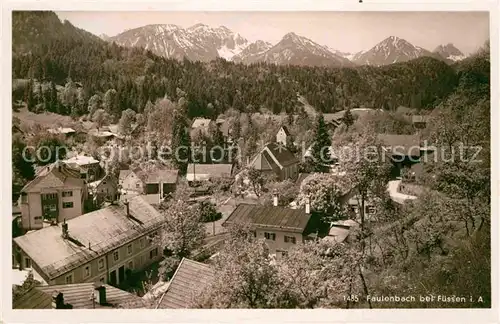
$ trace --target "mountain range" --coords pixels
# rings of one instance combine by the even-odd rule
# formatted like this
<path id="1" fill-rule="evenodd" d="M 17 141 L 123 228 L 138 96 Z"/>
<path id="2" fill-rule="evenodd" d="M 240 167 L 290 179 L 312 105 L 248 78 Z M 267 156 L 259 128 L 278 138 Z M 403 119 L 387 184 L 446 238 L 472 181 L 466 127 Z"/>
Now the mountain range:
<path id="1" fill-rule="evenodd" d="M 144 48 L 156 54 L 167 58 L 184 59 L 207 62 L 219 58 L 223 58 L 229 61 L 248 64 L 261 62 L 277 64 L 281 64 L 340 67 L 345 66 L 366 65 L 379 66 L 408 61 L 423 56 L 428 56 L 450 63 L 463 59 L 465 55 L 452 44 L 441 45 L 432 51 L 414 45 L 404 39 L 394 36 L 390 36 L 380 42 L 370 49 L 356 53 L 346 53 L 317 43 L 312 40 L 291 32 L 286 34 L 278 43 L 274 44 L 261 40 L 251 43 L 241 35 L 232 31 L 223 25 L 215 28 L 203 24 L 199 24 L 186 28 L 170 24 L 154 24 L 128 30 L 112 37 L 105 35 L 98 36 L 104 40 L 114 42 L 123 46 L 135 46 Z"/>

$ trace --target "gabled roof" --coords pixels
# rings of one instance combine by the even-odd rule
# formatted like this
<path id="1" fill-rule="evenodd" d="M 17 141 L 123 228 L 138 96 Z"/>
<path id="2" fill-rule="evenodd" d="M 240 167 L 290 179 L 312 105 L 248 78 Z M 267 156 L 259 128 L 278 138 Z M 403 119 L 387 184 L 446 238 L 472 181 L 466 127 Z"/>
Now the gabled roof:
<path id="1" fill-rule="evenodd" d="M 125 170 L 120 170 L 119 173 L 119 181 L 123 181 L 124 179 L 128 177 L 128 175 L 132 173 L 133 171 L 129 169 Z"/>
<path id="2" fill-rule="evenodd" d="M 280 127 L 280 131 L 282 128 L 283 130 L 287 136 L 291 135 L 288 129 L 285 125 L 284 125 Z"/>
<path id="3" fill-rule="evenodd" d="M 23 187 L 22 192 L 39 192 L 45 189 L 66 187 L 71 188 L 81 188 L 85 186 L 85 181 L 81 179 L 79 171 L 70 167 L 66 164 L 60 161 L 58 161 L 50 165 L 44 167 L 36 174 L 36 178 Z"/>
<path id="4" fill-rule="evenodd" d="M 90 297 L 94 289 L 94 283 L 81 283 L 77 284 L 58 285 L 48 286 L 39 286 L 33 288 L 25 294 L 13 301 L 13 309 L 52 309 L 52 294 L 57 291 L 63 294 L 65 304 L 70 304 L 73 309 L 114 308 L 121 304 L 132 300 L 137 302 L 138 307 L 145 302 L 141 298 L 133 294 L 106 284 L 102 285 L 106 288 L 106 300 L 108 305 L 100 305 L 96 300 L 95 304 Z"/>
<path id="5" fill-rule="evenodd" d="M 265 146 L 263 150 L 265 150 L 269 153 L 271 157 L 274 157 L 281 166 L 285 167 L 294 164 L 299 163 L 299 161 L 285 146 L 277 144 L 278 143 L 270 143 Z"/>
<path id="6" fill-rule="evenodd" d="M 101 179 L 88 184 L 89 188 L 96 189 L 102 184 L 105 184 L 105 182 L 110 181 L 113 187 L 116 188 L 117 188 L 118 184 L 116 180 L 116 177 L 111 174 L 107 174 L 102 178 Z"/>
<path id="7" fill-rule="evenodd" d="M 383 146 L 390 149 L 390 151 L 396 154 L 413 155 L 417 156 L 420 155 L 420 141 L 418 136 L 414 135 L 385 134 L 378 134 L 378 138 L 382 143 Z"/>
<path id="8" fill-rule="evenodd" d="M 162 309 L 167 308 L 190 308 L 194 299 L 215 277 L 215 270 L 209 265 L 183 258 L 169 283 L 168 288 L 161 298 L 157 307 Z"/>
<path id="9" fill-rule="evenodd" d="M 94 158 L 95 157 L 84 155 L 77 155 L 75 156 L 70 158 L 62 161 L 65 163 L 70 164 L 75 164 L 79 166 L 83 166 L 93 164 L 99 163 L 99 161 Z"/>
<path id="10" fill-rule="evenodd" d="M 343 110 L 335 113 L 329 113 L 323 114 L 324 119 L 326 123 L 337 122 L 341 121 L 343 118 L 347 110 Z M 359 117 L 372 113 L 379 111 L 383 111 L 381 109 L 365 108 L 353 108 L 349 110 L 353 116 L 357 116 Z"/>
<path id="11" fill-rule="evenodd" d="M 157 228 L 163 224 L 164 220 L 160 213 L 140 196 L 136 196 L 129 199 L 129 208 L 131 217 L 127 217 L 126 208 L 123 204 L 109 206 L 105 208 L 73 218 L 67 221 L 70 239 L 62 239 L 62 224 L 51 226 L 14 238 L 14 242 L 30 257 L 35 265 L 40 269 L 39 273 L 47 281 L 59 276 L 123 245 Z"/>
<path id="12" fill-rule="evenodd" d="M 311 214 L 306 214 L 304 209 L 295 209 L 279 206 L 266 206 L 250 204 L 240 204 L 237 207 L 226 220 L 223 224 L 223 226 L 231 224 L 247 224 L 254 227 L 262 228 L 266 228 L 291 232 L 303 233 L 311 217 Z"/>
<path id="13" fill-rule="evenodd" d="M 187 173 L 186 177 L 188 181 L 193 181 L 193 177 L 195 173 L 197 179 L 201 180 L 210 177 L 228 177 L 232 175 L 232 168 L 233 168 L 232 164 L 195 164 L 190 163 L 187 169 Z"/>
<path id="14" fill-rule="evenodd" d="M 161 183 L 159 182 L 165 183 L 172 184 L 177 182 L 178 176 L 178 170 L 159 170 L 153 172 L 147 173 L 144 181 L 146 184 Z"/>

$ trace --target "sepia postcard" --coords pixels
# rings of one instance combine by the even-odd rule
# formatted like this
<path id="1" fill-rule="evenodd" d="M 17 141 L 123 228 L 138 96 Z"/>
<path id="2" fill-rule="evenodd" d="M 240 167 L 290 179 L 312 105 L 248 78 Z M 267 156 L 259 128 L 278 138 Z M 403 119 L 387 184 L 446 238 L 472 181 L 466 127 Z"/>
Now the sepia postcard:
<path id="1" fill-rule="evenodd" d="M 306 310 L 342 311 L 342 317 L 303 317 L 258 314 L 255 321 L 363 321 L 359 314 L 383 311 L 395 322 L 406 320 L 392 312 L 418 309 L 429 316 L 433 310 L 453 309 L 456 319 L 461 309 L 490 312 L 496 307 L 494 260 L 498 233 L 492 203 L 492 138 L 490 106 L 497 104 L 498 66 L 498 34 L 491 10 L 414 10 L 388 11 L 332 10 L 272 11 L 174 10 L 88 10 L 13 9 L 7 13 L 7 43 L 10 71 L 3 70 L 10 88 L 4 141 L 11 140 L 10 163 L 5 166 L 5 192 L 12 191 L 12 218 L 8 220 L 4 240 L 11 236 L 3 270 L 11 307 L 7 323 L 16 322 L 17 312 L 36 322 L 36 311 L 78 322 L 96 314 L 93 310 L 110 311 L 106 321 L 126 321 L 129 310 L 146 312 L 162 322 L 181 321 L 181 316 L 207 310 L 242 311 L 248 322 L 253 310 L 286 310 L 304 316 Z M 182 322 L 229 321 L 221 314 L 184 318 Z M 9 211 L 8 194 L 3 199 Z"/>

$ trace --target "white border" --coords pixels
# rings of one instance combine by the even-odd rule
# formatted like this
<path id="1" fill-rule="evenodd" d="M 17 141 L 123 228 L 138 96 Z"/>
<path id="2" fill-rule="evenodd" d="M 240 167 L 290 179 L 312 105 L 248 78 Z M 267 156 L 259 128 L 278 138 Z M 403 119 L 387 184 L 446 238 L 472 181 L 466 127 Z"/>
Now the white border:
<path id="1" fill-rule="evenodd" d="M 498 304 L 498 243 L 499 225 L 497 217 L 499 204 L 496 200 L 500 197 L 497 187 L 500 183 L 496 164 L 492 163 L 492 178 L 491 187 L 492 197 L 496 198 L 491 205 L 492 217 L 492 247 L 492 310 L 471 309 L 437 309 L 419 310 L 415 309 L 365 310 L 168 310 L 116 310 L 28 311 L 12 310 L 10 282 L 11 257 L 10 230 L 11 216 L 11 155 L 10 138 L 11 108 L 11 10 L 33 10 L 138 11 L 156 10 L 171 11 L 419 11 L 490 11 L 491 76 L 492 102 L 491 116 L 492 159 L 497 165 L 500 158 L 497 140 L 498 132 L 495 121 L 499 121 L 498 113 L 499 101 L 498 55 L 499 35 L 498 29 L 499 10 L 498 1 L 459 1 L 441 0 L 440 5 L 430 0 L 421 0 L 417 3 L 399 0 L 397 4 L 384 2 L 379 0 L 365 0 L 361 4 L 354 0 L 347 0 L 333 4 L 333 0 L 327 1 L 282 1 L 248 1 L 244 3 L 233 1 L 216 1 L 211 0 L 183 1 L 178 0 L 149 2 L 113 1 L 38 1 L 21 0 L 16 3 L 10 1 L 2 4 L 2 74 L 3 108 L 7 113 L 0 121 L 1 128 L 5 133 L 0 139 L 3 151 L 8 153 L 9 159 L 2 159 L 0 169 L 2 189 L 0 193 L 0 210 L 5 211 L 1 218 L 4 244 L 2 250 L 2 269 L 8 270 L 0 278 L 2 284 L 2 311 L 0 320 L 7 323 L 48 322 L 102 322 L 138 323 L 145 322 L 168 323 L 231 322 L 244 323 L 257 321 L 299 323 L 370 322 L 393 323 L 398 322 L 421 323 L 441 323 L 445 322 L 462 323 L 498 322 L 500 318 Z"/>

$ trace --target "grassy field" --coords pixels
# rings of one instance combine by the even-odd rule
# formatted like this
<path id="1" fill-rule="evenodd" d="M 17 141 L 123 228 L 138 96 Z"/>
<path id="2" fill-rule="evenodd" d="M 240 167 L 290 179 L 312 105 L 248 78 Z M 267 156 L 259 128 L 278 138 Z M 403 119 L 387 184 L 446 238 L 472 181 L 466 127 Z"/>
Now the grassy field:
<path id="1" fill-rule="evenodd" d="M 25 106 L 17 111 L 13 111 L 13 116 L 20 120 L 21 124 L 25 124 L 29 125 L 38 124 L 45 127 L 56 127 L 60 124 L 62 126 L 71 126 L 76 123 L 70 117 L 48 112 L 38 114 L 30 112 Z"/>

